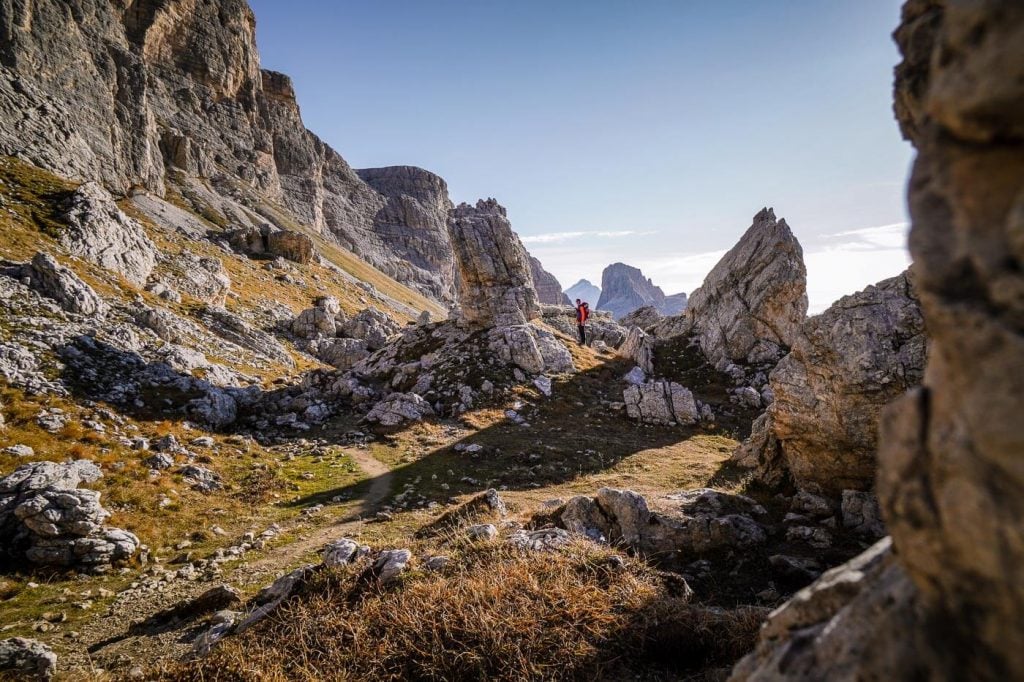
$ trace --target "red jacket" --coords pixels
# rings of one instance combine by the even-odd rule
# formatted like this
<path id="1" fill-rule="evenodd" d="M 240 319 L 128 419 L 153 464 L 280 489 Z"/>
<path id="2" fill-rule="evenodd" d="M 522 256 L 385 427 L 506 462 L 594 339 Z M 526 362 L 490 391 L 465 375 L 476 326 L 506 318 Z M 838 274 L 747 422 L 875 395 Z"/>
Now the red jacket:
<path id="1" fill-rule="evenodd" d="M 582 305 L 576 307 L 577 316 L 576 314 L 578 324 L 582 325 L 586 322 L 589 316 L 589 310 L 586 306 Z"/>

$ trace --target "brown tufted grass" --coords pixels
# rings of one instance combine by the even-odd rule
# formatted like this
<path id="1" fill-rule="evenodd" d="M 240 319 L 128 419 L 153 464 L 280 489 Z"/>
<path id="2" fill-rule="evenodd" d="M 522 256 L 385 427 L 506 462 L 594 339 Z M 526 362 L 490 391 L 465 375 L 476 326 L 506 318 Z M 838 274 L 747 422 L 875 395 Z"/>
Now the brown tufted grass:
<path id="1" fill-rule="evenodd" d="M 410 572 L 394 587 L 359 589 L 356 570 L 326 572 L 267 620 L 241 636 L 226 641 L 206 659 L 173 665 L 157 673 L 163 680 L 483 680 L 652 679 L 712 679 L 751 647 L 766 609 L 749 608 L 727 611 L 688 604 L 677 588 L 678 583 L 630 558 L 622 565 L 608 549 L 580 542 L 561 552 L 525 553 L 501 544 L 483 544 L 455 554 L 443 573 Z"/>

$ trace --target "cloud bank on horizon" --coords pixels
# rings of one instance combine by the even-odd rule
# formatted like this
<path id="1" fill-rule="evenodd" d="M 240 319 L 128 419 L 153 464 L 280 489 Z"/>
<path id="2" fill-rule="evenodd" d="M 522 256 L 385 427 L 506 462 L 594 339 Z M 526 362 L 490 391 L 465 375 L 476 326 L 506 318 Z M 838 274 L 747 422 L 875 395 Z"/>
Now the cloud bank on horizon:
<path id="1" fill-rule="evenodd" d="M 566 288 L 584 278 L 599 286 L 602 271 L 609 263 L 621 261 L 639 268 L 668 294 L 683 292 L 690 293 L 700 285 L 707 274 L 725 253 L 726 249 L 698 252 L 676 251 L 655 248 L 636 251 L 642 237 L 658 234 L 653 231 L 626 230 L 622 231 L 577 231 L 534 235 L 522 238 L 532 253 Z M 862 290 L 867 286 L 902 272 L 911 262 L 906 246 L 909 224 L 900 222 L 801 238 L 808 275 L 809 313 L 822 312 L 842 296 Z"/>

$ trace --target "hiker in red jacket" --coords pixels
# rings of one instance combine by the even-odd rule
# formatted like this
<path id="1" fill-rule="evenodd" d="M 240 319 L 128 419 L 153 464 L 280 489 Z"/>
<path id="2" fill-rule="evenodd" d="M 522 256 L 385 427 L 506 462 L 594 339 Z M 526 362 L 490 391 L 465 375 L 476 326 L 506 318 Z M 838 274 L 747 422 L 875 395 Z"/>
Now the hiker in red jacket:
<path id="1" fill-rule="evenodd" d="M 576 316 L 580 345 L 586 345 L 586 323 L 589 317 L 589 304 L 578 299 L 576 299 Z"/>

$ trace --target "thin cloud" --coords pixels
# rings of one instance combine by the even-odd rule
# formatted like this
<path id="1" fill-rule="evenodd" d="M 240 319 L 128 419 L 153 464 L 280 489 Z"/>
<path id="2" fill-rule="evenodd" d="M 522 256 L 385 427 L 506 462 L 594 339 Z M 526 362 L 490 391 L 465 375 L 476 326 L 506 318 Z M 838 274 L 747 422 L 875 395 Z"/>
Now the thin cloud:
<path id="1" fill-rule="evenodd" d="M 863 228 L 824 235 L 823 240 L 827 245 L 838 246 L 845 249 L 876 250 L 900 249 L 905 247 L 909 224 L 904 222 Z"/>
<path id="2" fill-rule="evenodd" d="M 611 239 L 632 236 L 639 236 L 655 234 L 653 231 L 645 231 L 626 230 L 622 231 L 598 231 L 594 232 L 582 231 L 562 232 L 525 236 L 521 236 L 521 241 L 525 244 L 550 244 L 563 242 L 575 239 L 585 239 L 590 238 Z"/>

